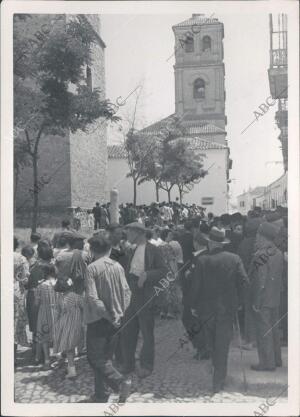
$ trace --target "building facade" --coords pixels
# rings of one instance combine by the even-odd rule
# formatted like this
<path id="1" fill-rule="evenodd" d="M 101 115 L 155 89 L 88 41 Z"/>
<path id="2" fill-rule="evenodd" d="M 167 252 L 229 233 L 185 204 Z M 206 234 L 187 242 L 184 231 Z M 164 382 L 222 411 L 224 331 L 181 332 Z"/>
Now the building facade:
<path id="1" fill-rule="evenodd" d="M 218 143 L 214 149 L 206 142 L 202 140 L 201 144 L 203 148 L 202 150 L 204 169 L 209 169 L 209 174 L 201 180 L 200 184 L 196 184 L 188 193 L 183 195 L 183 203 L 196 204 L 207 208 L 207 212 L 211 211 L 216 214 L 222 214 L 227 211 L 226 200 L 226 196 L 219 191 L 212 195 L 212 190 L 217 189 L 222 190 L 226 193 L 226 178 L 223 174 L 226 170 L 228 156 L 226 148 L 222 148 Z M 123 203 L 133 202 L 133 183 L 132 179 L 127 177 L 129 171 L 126 152 L 123 146 L 114 145 L 108 147 L 108 156 L 109 160 L 108 167 L 108 177 L 109 189 L 117 188 L 119 192 L 119 203 Z M 150 204 L 156 200 L 156 190 L 154 182 L 144 182 L 137 187 L 137 205 L 146 204 Z M 168 201 L 168 195 L 166 191 L 159 189 L 159 202 Z M 171 198 L 173 202 L 179 196 L 177 187 L 173 187 L 171 191 Z M 199 148 L 199 140 L 197 144 Z"/>
<path id="2" fill-rule="evenodd" d="M 259 186 L 260 187 L 256 187 L 253 189 L 249 188 L 249 190 L 238 196 L 237 197 L 237 211 L 244 215 L 247 215 L 248 211 L 253 209 L 254 207 L 258 205 L 258 198 L 264 193 L 265 189 L 265 187 Z"/>
<path id="3" fill-rule="evenodd" d="M 184 132 L 181 138 L 187 140 L 195 152 L 200 153 L 203 158 L 204 168 L 208 170 L 208 175 L 192 187 L 190 192 L 183 195 L 183 202 L 198 204 L 217 214 L 222 214 L 228 210 L 228 183 L 230 163 L 229 154 L 229 149 L 226 138 L 225 91 L 225 72 L 223 60 L 223 41 L 224 33 L 223 24 L 215 18 L 207 18 L 201 14 L 193 14 L 191 18 L 172 27 L 175 38 L 175 63 L 174 67 L 175 83 L 175 113 L 141 130 L 137 134 L 141 139 L 146 141 L 150 137 L 155 137 L 164 131 L 175 120 L 178 127 Z M 114 173 L 118 172 L 118 178 L 122 177 L 121 172 L 125 174 L 118 188 L 121 202 L 132 202 L 133 193 L 131 179 L 126 177 L 126 158 L 121 158 L 122 152 L 109 150 L 109 188 L 114 185 Z M 138 186 L 138 204 L 150 203 L 156 200 L 155 186 L 149 182 Z M 160 189 L 160 201 L 168 201 L 167 193 Z M 172 201 L 180 195 L 174 187 L 171 193 Z M 119 154 L 118 159 L 113 155 Z"/>
<path id="4" fill-rule="evenodd" d="M 284 171 L 288 171 L 288 59 L 287 38 L 288 34 L 287 29 L 287 14 L 280 14 L 273 19 L 272 13 L 269 16 L 270 42 L 270 66 L 268 71 L 270 90 L 273 99 L 276 99 L 278 103 L 278 109 L 275 116 L 277 126 L 280 130 L 280 134 L 278 138 L 281 143 L 282 155 L 283 157 Z"/>
<path id="5" fill-rule="evenodd" d="M 274 210 L 278 206 L 287 207 L 287 200 L 288 196 L 287 191 L 288 188 L 287 183 L 287 171 L 282 176 L 267 186 L 265 188 L 263 193 L 256 198 L 256 205 L 263 209 L 270 210 Z"/>
<path id="6" fill-rule="evenodd" d="M 107 139 L 105 123 L 99 123 L 89 128 L 88 132 L 77 131 L 76 133 L 66 132 L 64 136 L 53 136 L 43 137 L 40 143 L 40 149 L 38 162 L 39 178 L 39 225 L 57 225 L 62 216 L 70 212 L 70 208 L 74 207 L 88 208 L 93 207 L 95 201 L 104 202 L 106 197 L 107 173 Z M 104 57 L 105 45 L 101 37 L 100 15 L 80 15 L 83 20 L 89 24 L 96 34 L 97 43 L 93 45 L 91 53 L 92 62 L 91 66 L 86 68 L 86 82 L 93 88 L 99 88 L 101 92 L 101 99 L 105 99 L 105 78 Z M 76 15 L 44 15 L 35 14 L 24 20 L 16 20 L 15 24 L 23 25 L 22 30 L 29 44 L 34 45 L 41 33 L 46 36 L 53 31 L 57 30 L 59 26 L 64 25 Z M 32 167 L 27 167 L 20 173 L 16 197 L 16 213 L 15 226 L 30 226 L 32 199 Z"/>

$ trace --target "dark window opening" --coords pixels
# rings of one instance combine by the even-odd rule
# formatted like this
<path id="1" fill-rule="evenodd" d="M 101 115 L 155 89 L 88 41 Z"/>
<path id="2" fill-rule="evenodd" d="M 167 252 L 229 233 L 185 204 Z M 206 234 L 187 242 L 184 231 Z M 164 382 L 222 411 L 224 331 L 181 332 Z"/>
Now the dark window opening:
<path id="1" fill-rule="evenodd" d="M 205 51 L 210 51 L 211 49 L 211 38 L 208 36 L 204 36 L 202 40 L 202 49 L 203 53 Z"/>
<path id="2" fill-rule="evenodd" d="M 187 36 L 185 42 L 185 52 L 190 53 L 190 52 L 194 52 L 194 41 L 193 37 L 189 36 Z"/>
<path id="3" fill-rule="evenodd" d="M 194 81 L 193 92 L 193 97 L 196 98 L 205 98 L 205 84 L 204 80 L 203 80 L 199 78 Z"/>

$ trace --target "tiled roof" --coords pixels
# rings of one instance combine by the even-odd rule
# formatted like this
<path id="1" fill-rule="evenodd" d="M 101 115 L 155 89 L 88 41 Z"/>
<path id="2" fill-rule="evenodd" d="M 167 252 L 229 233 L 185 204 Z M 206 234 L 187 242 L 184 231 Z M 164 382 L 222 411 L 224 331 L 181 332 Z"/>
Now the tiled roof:
<path id="1" fill-rule="evenodd" d="M 220 23 L 217 18 L 213 18 L 213 14 L 209 16 L 205 16 L 204 14 L 193 14 L 191 18 L 188 19 L 173 26 L 174 27 L 180 27 L 197 25 L 202 24 L 213 24 Z"/>
<path id="2" fill-rule="evenodd" d="M 187 124 L 184 123 L 183 126 L 187 133 L 188 134 L 222 134 L 227 133 L 223 129 L 208 122 L 203 120 L 196 123 L 194 122 L 190 122 Z M 168 126 L 168 123 L 172 122 L 172 119 L 178 121 L 178 125 L 180 125 L 180 118 L 176 118 L 175 114 L 173 114 L 159 121 L 154 123 L 143 129 L 139 131 L 139 134 L 148 135 L 154 135 L 160 133 L 162 129 Z"/>
<path id="3" fill-rule="evenodd" d="M 172 122 L 172 120 L 176 120 L 175 118 L 175 114 L 173 114 L 152 124 L 143 129 L 141 129 L 138 133 L 140 134 L 151 135 L 160 133 L 163 128 L 168 126 L 168 123 Z"/>
<path id="4" fill-rule="evenodd" d="M 229 148 L 225 145 L 198 137 L 191 137 L 193 138 L 186 137 L 185 139 L 189 142 L 190 146 L 194 149 L 200 150 L 219 149 L 225 149 Z"/>
<path id="5" fill-rule="evenodd" d="M 200 124 L 188 126 L 187 129 L 189 134 L 210 134 L 225 133 L 225 131 L 217 126 L 213 125 L 214 124 L 206 123 L 205 122 Z"/>
<path id="6" fill-rule="evenodd" d="M 183 137 L 177 139 L 184 139 L 188 141 L 192 149 L 197 150 L 222 149 L 227 149 L 227 146 L 201 138 L 197 137 L 186 137 L 182 138 Z M 123 145 L 111 145 L 113 146 L 108 146 L 108 159 L 126 159 L 127 155 L 125 149 Z"/>
<path id="7" fill-rule="evenodd" d="M 112 145 L 107 147 L 108 151 L 108 159 L 125 159 L 127 156 L 125 149 L 123 145 Z"/>

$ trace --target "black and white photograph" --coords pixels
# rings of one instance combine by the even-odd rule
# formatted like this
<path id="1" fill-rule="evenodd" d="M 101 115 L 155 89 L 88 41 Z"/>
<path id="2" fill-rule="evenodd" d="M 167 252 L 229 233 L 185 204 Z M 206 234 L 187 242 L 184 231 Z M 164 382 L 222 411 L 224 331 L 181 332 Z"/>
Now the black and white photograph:
<path id="1" fill-rule="evenodd" d="M 94 415 L 99 416 L 138 415 L 210 415 L 299 416 L 299 7 L 296 1 L 83 1 L 7 1 L 2 2 L 1 25 L 1 120 L 1 220 L 2 416 Z"/>

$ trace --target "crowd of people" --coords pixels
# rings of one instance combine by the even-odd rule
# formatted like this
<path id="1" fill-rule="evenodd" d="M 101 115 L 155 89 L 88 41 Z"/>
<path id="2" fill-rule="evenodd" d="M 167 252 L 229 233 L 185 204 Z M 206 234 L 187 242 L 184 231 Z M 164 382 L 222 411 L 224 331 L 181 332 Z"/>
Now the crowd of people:
<path id="1" fill-rule="evenodd" d="M 238 329 L 243 340 L 242 349 L 258 349 L 258 364 L 252 364 L 252 369 L 258 371 L 273 371 L 282 366 L 281 346 L 287 342 L 287 208 L 279 207 L 274 211 L 266 211 L 256 207 L 245 216 L 239 213 L 216 216 L 195 205 L 183 206 L 177 201 L 173 203 L 154 203 L 149 206 L 134 207 L 131 203 L 120 207 L 120 223 L 110 223 L 109 210 L 97 204 L 91 212 L 95 222 L 93 235 L 88 239 L 70 225 L 70 220 L 63 220 L 61 230 L 55 233 L 51 240 L 38 233 L 32 233 L 30 241 L 20 249 L 16 236 L 14 240 L 14 306 L 15 366 L 17 366 L 17 345 L 31 346 L 33 363 L 55 373 L 55 367 L 67 360 L 66 378 L 76 378 L 75 355 L 87 355 L 88 361 L 94 372 L 95 380 L 94 395 L 86 401 L 107 402 L 110 390 L 119 392 L 119 402 L 125 402 L 131 390 L 131 378 L 133 371 L 141 378 L 145 378 L 153 372 L 155 361 L 155 320 L 182 320 L 187 337 L 194 347 L 196 360 L 211 360 L 213 368 L 212 390 L 215 394 L 225 388 L 228 354 L 234 326 Z M 138 364 L 135 363 L 139 333 L 142 341 Z M 26 325 L 32 334 L 31 344 L 27 339 Z"/>

